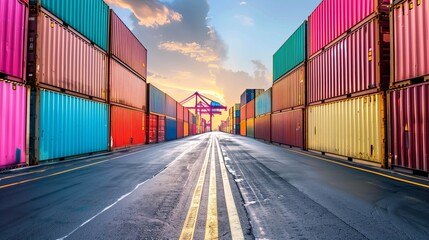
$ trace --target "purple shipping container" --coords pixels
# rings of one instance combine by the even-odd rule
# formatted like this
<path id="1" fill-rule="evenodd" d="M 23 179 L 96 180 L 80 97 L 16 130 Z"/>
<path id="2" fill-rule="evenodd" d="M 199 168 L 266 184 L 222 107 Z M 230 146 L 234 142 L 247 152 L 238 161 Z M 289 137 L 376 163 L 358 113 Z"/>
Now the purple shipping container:
<path id="1" fill-rule="evenodd" d="M 389 140 L 389 159 L 392 165 L 394 166 L 428 172 L 429 170 L 429 83 L 425 83 L 408 87 L 408 88 L 396 91 L 390 93 L 389 124 L 390 131 L 388 131 L 390 135 Z"/>
<path id="2" fill-rule="evenodd" d="M 389 36 L 389 22 L 375 18 L 358 29 L 320 54 L 314 57 L 308 61 L 308 102 L 313 104 L 317 102 L 349 95 L 356 96 L 379 91 L 388 88 L 389 82 L 390 65 L 389 60 L 390 49 Z"/>
<path id="3" fill-rule="evenodd" d="M 0 80 L 0 146 L 0 169 L 2 168 L 14 166 L 26 163 L 26 132 L 27 92 L 25 86 L 13 84 L 9 82 L 2 81 Z"/>
<path id="4" fill-rule="evenodd" d="M 271 130 L 271 134 L 272 142 L 295 147 L 304 148 L 304 109 L 299 109 L 301 110 L 297 110 L 272 114 Z"/>
<path id="5" fill-rule="evenodd" d="M 23 82 L 25 72 L 27 32 L 28 16 L 28 9 L 26 4 L 18 0 L 1 0 L 0 3 L 0 74 L 11 80 Z"/>
<path id="6" fill-rule="evenodd" d="M 35 73 L 29 72 L 29 77 L 35 74 L 37 83 L 43 87 L 56 90 L 64 89 L 69 94 L 75 93 L 92 97 L 103 100 L 107 100 L 107 65 L 108 57 L 106 54 L 76 33 L 64 27 L 43 9 L 37 18 L 37 31 L 36 56 L 34 56 L 35 63 L 29 60 L 29 64 L 37 66 L 34 69 Z"/>
<path id="7" fill-rule="evenodd" d="M 392 62 L 394 66 L 394 74 L 393 83 L 420 77 L 424 77 L 429 81 L 429 17 L 429 5 L 428 1 L 406 1 L 404 0 L 395 5 L 392 10 L 393 35 L 392 40 L 394 53 L 392 57 Z"/>
<path id="8" fill-rule="evenodd" d="M 127 65 L 132 69 L 138 74 L 145 79 L 147 78 L 147 50 L 121 20 L 115 13 L 112 9 L 111 11 L 110 18 L 110 48 L 111 54 Z"/>
<path id="9" fill-rule="evenodd" d="M 336 39 L 347 32 L 354 26 L 366 18 L 370 18 L 380 12 L 388 12 L 388 6 L 391 0 L 323 0 L 310 16 L 308 21 L 309 43 L 309 56 L 312 56 Z"/>

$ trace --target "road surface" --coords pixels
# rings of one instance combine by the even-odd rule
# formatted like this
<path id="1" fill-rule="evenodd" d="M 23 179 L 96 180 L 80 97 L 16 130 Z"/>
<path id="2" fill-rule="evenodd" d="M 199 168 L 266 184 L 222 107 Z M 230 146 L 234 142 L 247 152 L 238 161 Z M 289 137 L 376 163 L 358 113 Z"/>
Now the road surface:
<path id="1" fill-rule="evenodd" d="M 141 147 L 103 155 L 0 173 L 0 239 L 218 239 L 427 239 L 429 235 L 429 181 L 373 168 L 346 163 L 297 150 L 267 144 L 257 140 L 221 133 L 208 133 L 175 141 Z"/>

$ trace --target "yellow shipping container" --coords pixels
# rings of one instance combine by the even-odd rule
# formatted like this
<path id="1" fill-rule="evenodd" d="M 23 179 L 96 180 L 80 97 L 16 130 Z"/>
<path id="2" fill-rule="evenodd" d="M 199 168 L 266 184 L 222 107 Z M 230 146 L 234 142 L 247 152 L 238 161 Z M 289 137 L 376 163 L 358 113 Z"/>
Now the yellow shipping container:
<path id="1" fill-rule="evenodd" d="M 371 95 L 363 96 L 331 103 L 308 107 L 308 126 L 307 133 L 308 149 L 328 153 L 339 155 L 355 159 L 359 159 L 374 162 L 384 166 L 385 152 L 385 141 L 384 104 L 385 98 L 383 92 Z"/>
<path id="2" fill-rule="evenodd" d="M 247 130 L 246 120 L 244 120 L 240 122 L 240 135 L 242 136 L 246 136 Z"/>

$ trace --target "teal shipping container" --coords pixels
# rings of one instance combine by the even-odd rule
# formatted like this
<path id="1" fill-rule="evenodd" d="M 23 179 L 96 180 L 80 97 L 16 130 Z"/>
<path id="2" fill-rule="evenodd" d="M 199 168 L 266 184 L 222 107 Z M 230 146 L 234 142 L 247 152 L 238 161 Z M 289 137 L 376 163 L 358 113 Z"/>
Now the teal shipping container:
<path id="1" fill-rule="evenodd" d="M 107 51 L 108 25 L 109 6 L 102 0 L 34 0 L 40 2 L 41 6 L 53 14 L 61 20 L 67 25 L 71 27 L 87 38 L 105 51 Z"/>
<path id="2" fill-rule="evenodd" d="M 166 94 L 151 84 L 150 83 L 148 88 L 147 88 L 149 92 L 147 95 L 148 96 L 149 108 L 149 112 L 157 114 L 164 115 L 166 114 Z"/>
<path id="3" fill-rule="evenodd" d="M 39 113 L 38 132 L 39 137 L 38 152 L 38 161 L 44 161 L 54 159 L 58 159 L 76 155 L 86 154 L 94 152 L 104 151 L 108 150 L 108 105 L 103 103 L 42 89 L 39 93 Z"/>
<path id="4" fill-rule="evenodd" d="M 277 81 L 281 77 L 289 72 L 303 62 L 304 62 L 307 57 L 307 21 L 305 21 L 286 41 L 277 51 L 273 56 L 273 82 Z"/>
<path id="5" fill-rule="evenodd" d="M 264 115 L 272 112 L 272 89 L 270 88 L 256 98 L 255 103 L 255 112 L 256 116 Z"/>

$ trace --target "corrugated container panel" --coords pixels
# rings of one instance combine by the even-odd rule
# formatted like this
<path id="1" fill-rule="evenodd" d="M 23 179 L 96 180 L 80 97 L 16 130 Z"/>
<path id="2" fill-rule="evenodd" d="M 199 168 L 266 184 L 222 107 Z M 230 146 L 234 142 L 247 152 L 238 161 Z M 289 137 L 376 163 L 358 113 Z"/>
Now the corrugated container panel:
<path id="1" fill-rule="evenodd" d="M 176 114 L 177 112 L 177 118 L 178 120 L 182 120 L 183 122 L 184 118 L 184 107 L 179 103 L 178 102 L 176 108 L 177 106 Z"/>
<path id="2" fill-rule="evenodd" d="M 186 137 L 190 135 L 189 130 L 189 123 L 188 122 L 184 122 L 183 125 L 184 133 L 184 137 Z"/>
<path id="3" fill-rule="evenodd" d="M 27 5 L 18 0 L 1 0 L 0 5 L 0 74 L 10 76 L 12 80 L 23 82 L 25 71 L 27 34 L 28 16 L 28 10 Z"/>
<path id="4" fill-rule="evenodd" d="M 255 99 L 254 99 L 247 104 L 246 105 L 246 119 L 253 118 L 254 118 L 255 114 Z"/>
<path id="5" fill-rule="evenodd" d="M 301 66 L 284 76 L 273 84 L 272 91 L 272 111 L 274 112 L 292 108 L 297 107 L 301 107 L 305 105 L 306 98 L 305 95 L 305 86 L 306 82 L 305 78 L 306 74 L 306 70 L 305 65 L 301 65 Z"/>
<path id="6" fill-rule="evenodd" d="M 121 20 L 112 9 L 111 11 L 110 20 L 110 50 L 112 55 L 113 55 L 132 69 L 138 74 L 145 79 L 147 78 L 147 50 L 142 44 L 136 37 Z"/>
<path id="7" fill-rule="evenodd" d="M 38 17 L 37 42 L 36 77 L 38 82 L 47 85 L 106 100 L 107 96 L 107 63 L 108 59 L 107 55 L 84 40 L 77 35 L 70 31 L 43 12 L 41 12 Z"/>
<path id="8" fill-rule="evenodd" d="M 240 105 L 241 106 L 243 106 L 255 98 L 255 89 L 246 89 L 242 94 L 240 100 L 241 98 Z"/>
<path id="9" fill-rule="evenodd" d="M 307 57 L 306 55 L 307 47 L 307 21 L 304 21 L 298 28 L 286 41 L 276 52 L 273 56 L 273 82 L 277 81 L 277 80 L 300 64 L 304 62 Z"/>
<path id="10" fill-rule="evenodd" d="M 189 119 L 189 117 L 190 113 L 188 109 L 184 107 L 184 120 L 185 122 L 189 122 L 190 117 Z"/>
<path id="11" fill-rule="evenodd" d="M 247 105 L 245 105 L 241 107 L 240 112 L 240 117 L 241 115 L 240 119 L 242 120 L 246 120 L 247 119 L 246 115 L 247 117 Z"/>
<path id="12" fill-rule="evenodd" d="M 151 84 L 150 83 L 148 88 L 149 92 L 149 112 L 156 113 L 160 114 L 165 115 L 166 101 L 166 94 Z"/>
<path id="13" fill-rule="evenodd" d="M 26 162 L 26 130 L 27 108 L 27 90 L 24 86 L 0 81 L 0 149 L 0 168 L 27 163 Z"/>
<path id="14" fill-rule="evenodd" d="M 95 152 L 108 150 L 108 105 L 103 103 L 93 101 L 46 90 L 40 90 L 40 94 L 39 131 L 39 161 L 54 159 Z"/>
<path id="15" fill-rule="evenodd" d="M 174 140 L 177 139 L 177 123 L 176 119 L 167 117 L 166 120 L 166 126 L 165 124 L 166 132 L 166 138 L 165 136 L 166 141 Z"/>
<path id="16" fill-rule="evenodd" d="M 246 134 L 248 137 L 252 137 L 252 138 L 256 135 L 254 135 L 255 119 L 253 118 L 249 118 L 248 120 L 247 118 L 246 125 Z"/>
<path id="17" fill-rule="evenodd" d="M 390 139 L 389 156 L 393 165 L 428 172 L 429 170 L 429 83 L 413 86 L 390 93 Z"/>
<path id="18" fill-rule="evenodd" d="M 158 116 L 158 123 L 157 142 L 164 142 L 166 138 L 166 117 L 164 116 Z"/>
<path id="19" fill-rule="evenodd" d="M 180 139 L 178 138 L 183 138 L 184 136 L 184 121 L 182 120 L 177 120 L 177 138 Z"/>
<path id="20" fill-rule="evenodd" d="M 177 117 L 177 103 L 173 98 L 168 95 L 166 95 L 166 108 L 165 106 L 166 111 L 166 115 L 170 117 L 175 118 Z"/>
<path id="21" fill-rule="evenodd" d="M 75 0 L 71 1 L 57 0 L 38 0 L 43 7 L 77 31 L 93 42 L 101 48 L 107 51 L 108 25 L 109 6 L 102 0 Z"/>
<path id="22" fill-rule="evenodd" d="M 240 135 L 242 136 L 246 136 L 247 134 L 247 129 L 246 120 L 242 120 L 240 123 Z"/>
<path id="23" fill-rule="evenodd" d="M 121 64 L 114 59 L 110 59 L 110 101 L 119 104 L 137 108 L 146 111 L 146 102 L 147 86 L 146 82 L 134 74 Z"/>
<path id="24" fill-rule="evenodd" d="M 255 138 L 264 140 L 270 142 L 271 140 L 271 115 L 264 115 L 266 116 L 257 117 L 255 120 Z"/>
<path id="25" fill-rule="evenodd" d="M 388 87 L 389 81 L 390 66 L 389 61 L 389 47 L 388 22 L 382 22 L 375 18 L 370 21 L 325 51 L 308 61 L 309 74 L 308 79 L 308 98 L 310 103 L 361 92 L 383 90 Z"/>
<path id="26" fill-rule="evenodd" d="M 376 12 L 387 12 L 390 0 L 358 0 L 360 1 L 352 0 L 323 0 L 308 18 L 308 34 L 309 56 L 312 56 L 331 42 L 339 37 L 367 17 Z"/>
<path id="27" fill-rule="evenodd" d="M 304 109 L 300 109 L 296 110 L 278 113 L 271 115 L 271 134 L 272 142 L 285 145 L 301 148 L 304 148 Z"/>
<path id="28" fill-rule="evenodd" d="M 146 140 L 145 127 L 145 116 L 144 112 L 132 110 L 125 108 L 113 106 L 111 108 L 111 147 L 114 149 L 132 146 L 137 145 L 144 144 Z"/>
<path id="29" fill-rule="evenodd" d="M 308 149 L 334 154 L 357 159 L 361 159 L 378 163 L 383 164 L 385 156 L 384 152 L 385 148 L 384 143 L 384 95 L 380 93 L 314 106 L 308 107 Z"/>
<path id="30" fill-rule="evenodd" d="M 258 116 L 263 115 L 269 113 L 271 113 L 272 109 L 272 104 L 271 106 L 272 98 L 271 100 L 272 94 L 272 89 L 270 88 L 262 94 L 255 98 L 255 115 Z"/>
<path id="31" fill-rule="evenodd" d="M 394 66 L 394 82 L 399 82 L 419 77 L 428 76 L 429 74 L 429 47 L 428 43 L 429 39 L 429 18 L 427 17 L 429 14 L 429 2 L 421 0 L 417 1 L 403 1 L 395 1 L 400 3 L 392 7 L 393 37 L 393 41 L 394 59 L 392 59 Z"/>
<path id="32" fill-rule="evenodd" d="M 149 114 L 148 117 L 148 138 L 148 142 L 149 144 L 154 143 L 156 143 L 158 139 L 157 140 L 158 128 L 158 116 L 153 114 Z"/>

